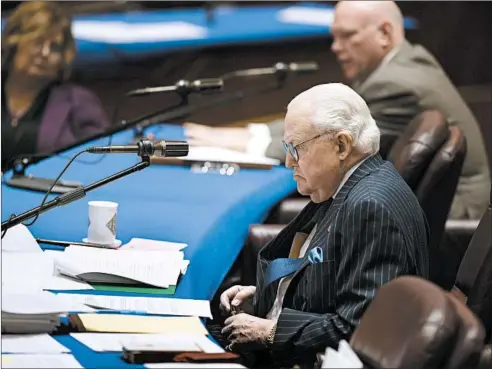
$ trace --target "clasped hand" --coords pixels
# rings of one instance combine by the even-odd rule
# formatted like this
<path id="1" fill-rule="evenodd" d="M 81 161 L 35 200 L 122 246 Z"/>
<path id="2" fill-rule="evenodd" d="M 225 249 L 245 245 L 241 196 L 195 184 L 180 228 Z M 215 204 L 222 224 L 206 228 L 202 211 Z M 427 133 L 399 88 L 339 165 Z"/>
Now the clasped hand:
<path id="1" fill-rule="evenodd" d="M 229 348 L 234 351 L 250 351 L 265 347 L 271 331 L 275 323 L 273 321 L 256 317 L 246 313 L 244 311 L 252 311 L 252 306 L 251 302 L 256 290 L 256 286 L 233 286 L 224 292 L 220 298 L 220 309 L 224 315 L 230 315 L 225 321 L 225 326 L 222 330 L 222 334 L 227 337 L 230 342 Z"/>

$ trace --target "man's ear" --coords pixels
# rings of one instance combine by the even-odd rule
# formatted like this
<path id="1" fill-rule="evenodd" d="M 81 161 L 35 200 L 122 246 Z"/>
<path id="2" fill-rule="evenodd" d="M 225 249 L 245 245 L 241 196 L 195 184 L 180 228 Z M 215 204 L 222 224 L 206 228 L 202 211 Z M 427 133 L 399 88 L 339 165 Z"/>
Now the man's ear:
<path id="1" fill-rule="evenodd" d="M 382 47 L 387 47 L 391 45 L 394 31 L 393 26 L 390 22 L 385 22 L 381 24 L 379 29 L 380 33 L 379 38 L 379 43 L 380 43 Z"/>
<path id="2" fill-rule="evenodd" d="M 338 150 L 339 159 L 344 160 L 351 154 L 352 150 L 352 141 L 353 143 L 352 137 L 348 134 L 343 132 L 336 134 L 335 140 Z"/>

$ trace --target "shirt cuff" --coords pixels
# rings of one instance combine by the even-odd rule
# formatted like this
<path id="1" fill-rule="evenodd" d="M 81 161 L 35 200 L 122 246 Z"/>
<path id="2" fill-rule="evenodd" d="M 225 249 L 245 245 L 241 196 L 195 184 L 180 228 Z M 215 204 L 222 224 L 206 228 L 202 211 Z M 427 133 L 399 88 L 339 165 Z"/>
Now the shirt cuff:
<path id="1" fill-rule="evenodd" d="M 267 124 L 259 124 L 253 123 L 248 125 L 248 130 L 251 136 L 246 146 L 246 152 L 258 156 L 265 156 L 267 149 L 270 144 L 272 140 L 270 130 Z"/>

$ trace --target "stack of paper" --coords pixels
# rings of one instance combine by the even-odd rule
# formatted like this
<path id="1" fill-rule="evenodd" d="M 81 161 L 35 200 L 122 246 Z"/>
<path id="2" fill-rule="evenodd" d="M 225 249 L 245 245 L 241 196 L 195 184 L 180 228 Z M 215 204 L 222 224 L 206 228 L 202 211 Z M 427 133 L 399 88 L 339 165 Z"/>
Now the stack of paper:
<path id="1" fill-rule="evenodd" d="M 44 368 L 69 368 L 74 369 L 83 368 L 71 354 L 6 354 L 2 356 L 2 368 Z"/>
<path id="2" fill-rule="evenodd" d="M 176 285 L 180 276 L 186 272 L 189 261 L 185 260 L 183 252 L 174 250 L 164 251 L 152 251 L 127 248 L 120 250 L 99 249 L 79 246 L 70 246 L 62 253 L 55 255 L 55 270 L 57 274 L 92 283 L 105 283 L 127 285 L 144 285 L 165 288 Z"/>
<path id="3" fill-rule="evenodd" d="M 1 250 L 11 252 L 34 252 L 41 253 L 42 251 L 35 239 L 27 227 L 22 224 L 19 224 L 9 229 L 4 236 L 1 241 Z"/>
<path id="4" fill-rule="evenodd" d="M 60 322 L 60 316 L 69 312 L 85 312 L 94 310 L 86 306 L 72 302 L 71 299 L 65 296 L 55 295 L 49 292 L 39 291 L 40 292 L 26 294 L 2 293 L 2 311 L 1 331 L 4 333 L 51 333 L 57 328 Z"/>
<path id="5" fill-rule="evenodd" d="M 2 252 L 2 292 L 28 293 L 46 290 L 88 290 L 93 289 L 90 285 L 82 281 L 69 278 L 59 275 L 54 275 L 54 255 L 62 253 L 57 251 L 49 252 Z"/>
<path id="6" fill-rule="evenodd" d="M 355 369 L 364 367 L 364 365 L 350 346 L 347 341 L 341 340 L 339 343 L 338 352 L 328 346 L 325 352 L 322 364 L 322 369 L 337 368 L 351 368 Z"/>
<path id="7" fill-rule="evenodd" d="M 163 351 L 186 352 L 221 353 L 225 352 L 221 347 L 211 341 L 203 334 L 172 333 L 168 334 L 129 334 L 107 333 L 71 333 L 71 336 L 92 350 L 98 352 L 121 352 L 123 347 L 133 350 L 140 350 L 144 349 L 145 351 L 154 350 Z"/>
<path id="8" fill-rule="evenodd" d="M 116 333 L 185 333 L 206 335 L 208 333 L 198 317 L 179 317 L 121 314 L 89 314 L 85 313 L 72 315 L 70 317 L 71 324 L 76 327 L 78 331 Z"/>

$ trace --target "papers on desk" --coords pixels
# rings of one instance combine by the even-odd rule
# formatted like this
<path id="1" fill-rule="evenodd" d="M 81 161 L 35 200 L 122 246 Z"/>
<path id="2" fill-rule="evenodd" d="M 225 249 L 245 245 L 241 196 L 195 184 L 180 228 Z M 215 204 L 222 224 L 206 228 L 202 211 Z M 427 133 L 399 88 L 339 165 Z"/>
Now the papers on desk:
<path id="1" fill-rule="evenodd" d="M 127 285 L 141 284 L 163 288 L 167 288 L 171 285 L 176 285 L 181 274 L 186 272 L 189 261 L 185 260 L 183 252 L 179 251 L 152 251 L 132 249 L 112 250 L 91 248 L 79 246 L 71 246 L 55 258 L 55 269 L 57 274 L 92 283 L 109 283 Z"/>
<path id="2" fill-rule="evenodd" d="M 212 318 L 210 307 L 210 302 L 206 300 L 180 299 L 172 298 L 135 297 L 95 295 L 69 294 L 71 299 L 81 304 L 85 304 L 94 308 L 107 309 L 123 311 L 134 311 L 151 314 L 181 316 L 195 316 Z"/>
<path id="3" fill-rule="evenodd" d="M 45 290 L 90 290 L 94 288 L 85 282 L 58 275 L 54 275 L 54 255 L 61 254 L 61 252 L 55 251 L 49 252 L 2 252 L 2 291 L 6 292 L 23 293 L 35 292 Z"/>
<path id="4" fill-rule="evenodd" d="M 70 354 L 2 354 L 2 368 L 44 368 L 69 368 L 74 369 L 83 368 L 74 357 Z"/>
<path id="5" fill-rule="evenodd" d="M 75 302 L 65 296 L 55 295 L 49 292 L 42 291 L 26 294 L 21 294 L 7 293 L 2 290 L 2 315 L 1 328 L 2 332 L 11 333 L 49 333 L 55 330 L 60 322 L 60 316 L 69 312 L 90 312 L 94 311 L 93 309 Z"/>
<path id="6" fill-rule="evenodd" d="M 148 351 L 153 349 L 157 351 L 190 352 L 219 353 L 224 353 L 223 349 L 211 341 L 203 334 L 189 334 L 183 333 L 161 334 L 128 334 L 106 333 L 71 333 L 71 336 L 94 351 L 99 352 L 121 352 L 124 347 L 130 350 L 143 350 Z"/>
<path id="7" fill-rule="evenodd" d="M 116 333 L 180 333 L 199 334 L 206 335 L 207 331 L 200 321 L 198 317 L 166 317 L 142 315 L 114 314 L 85 314 L 70 315 L 70 322 L 77 327 L 78 331 Z"/>
<path id="8" fill-rule="evenodd" d="M 131 249 L 136 250 L 161 251 L 180 251 L 187 247 L 187 243 L 180 243 L 164 241 L 153 240 L 149 239 L 137 238 L 133 238 L 126 244 L 121 246 L 119 250 L 127 250 Z"/>
<path id="9" fill-rule="evenodd" d="M 54 338 L 47 334 L 36 334 L 32 335 L 2 335 L 1 340 L 1 353 L 7 353 L 18 354 L 22 353 L 31 354 L 52 354 L 69 353 L 70 350 L 55 340 Z"/>
<path id="10" fill-rule="evenodd" d="M 22 224 L 19 224 L 9 229 L 1 241 L 1 251 L 22 252 L 32 252 L 41 253 L 42 251 L 37 242 L 27 227 Z"/>
<path id="11" fill-rule="evenodd" d="M 363 364 L 356 354 L 349 345 L 347 341 L 341 340 L 339 343 L 338 352 L 329 347 L 325 350 L 325 352 L 322 364 L 322 368 L 326 369 L 331 368 L 363 368 Z"/>

